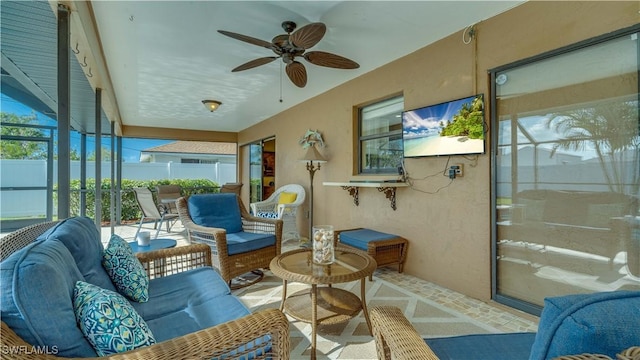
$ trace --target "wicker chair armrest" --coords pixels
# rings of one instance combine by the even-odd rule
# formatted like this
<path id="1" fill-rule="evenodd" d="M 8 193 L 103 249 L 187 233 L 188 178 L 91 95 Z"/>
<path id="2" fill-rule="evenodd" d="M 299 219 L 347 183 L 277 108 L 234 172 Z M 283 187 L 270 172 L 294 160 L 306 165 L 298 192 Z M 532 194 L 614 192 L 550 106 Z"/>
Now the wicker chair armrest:
<path id="1" fill-rule="evenodd" d="M 439 359 L 409 322 L 399 308 L 391 306 L 375 306 L 370 309 L 370 319 L 377 352 L 379 359 L 389 360 L 391 359 L 414 360 L 437 360 Z"/>
<path id="2" fill-rule="evenodd" d="M 250 343 L 267 335 L 271 338 L 271 349 L 268 354 L 256 355 L 253 359 L 270 359 L 289 360 L 289 324 L 284 314 L 276 309 L 266 309 L 232 321 L 159 343 L 127 352 L 99 358 L 119 360 L 145 359 L 206 359 L 219 358 L 243 345 Z M 19 337 L 2 321 L 2 335 L 3 359 L 63 359 L 53 355 L 41 354 L 31 351 L 32 347 Z M 235 355 L 228 357 L 232 359 L 239 358 L 243 355 L 239 352 Z"/>
<path id="3" fill-rule="evenodd" d="M 181 272 L 193 269 L 207 266 L 212 267 L 211 248 L 204 244 L 194 244 L 190 245 L 139 253 L 135 254 L 142 264 L 151 279 Z"/>

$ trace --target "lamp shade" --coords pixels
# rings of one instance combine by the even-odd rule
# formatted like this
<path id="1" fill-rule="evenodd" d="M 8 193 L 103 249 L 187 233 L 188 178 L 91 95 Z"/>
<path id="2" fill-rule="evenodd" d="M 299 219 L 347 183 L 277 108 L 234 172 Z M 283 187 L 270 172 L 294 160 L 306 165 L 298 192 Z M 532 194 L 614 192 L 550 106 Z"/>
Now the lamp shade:
<path id="1" fill-rule="evenodd" d="M 220 101 L 214 100 L 202 100 L 203 105 L 210 111 L 213 112 L 218 109 L 218 107 L 222 104 Z"/>
<path id="2" fill-rule="evenodd" d="M 307 150 L 306 154 L 305 155 L 300 161 L 311 162 L 321 163 L 328 162 L 312 144 Z"/>

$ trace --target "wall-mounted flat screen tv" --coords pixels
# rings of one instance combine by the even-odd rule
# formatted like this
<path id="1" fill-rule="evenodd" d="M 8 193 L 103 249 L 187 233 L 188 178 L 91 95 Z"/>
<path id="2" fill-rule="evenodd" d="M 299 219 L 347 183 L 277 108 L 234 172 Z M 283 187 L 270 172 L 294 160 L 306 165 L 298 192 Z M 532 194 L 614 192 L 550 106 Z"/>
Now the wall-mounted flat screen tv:
<path id="1" fill-rule="evenodd" d="M 406 111 L 402 112 L 403 145 L 405 158 L 435 156 L 482 154 L 486 151 L 484 138 L 485 130 L 483 94 L 480 94 L 460 99 Z"/>

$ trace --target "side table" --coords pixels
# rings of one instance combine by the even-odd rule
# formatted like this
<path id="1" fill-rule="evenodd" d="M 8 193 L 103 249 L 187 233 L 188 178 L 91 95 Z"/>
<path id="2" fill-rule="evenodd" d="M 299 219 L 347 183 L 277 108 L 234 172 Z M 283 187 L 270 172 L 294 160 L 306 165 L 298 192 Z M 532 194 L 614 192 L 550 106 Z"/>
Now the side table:
<path id="1" fill-rule="evenodd" d="M 142 246 L 138 245 L 137 241 L 128 242 L 134 253 L 146 252 L 160 249 L 171 248 L 175 247 L 177 245 L 177 241 L 173 239 L 164 239 L 156 239 L 150 240 L 149 246 Z"/>
<path id="2" fill-rule="evenodd" d="M 312 249 L 300 249 L 283 253 L 272 260 L 270 264 L 271 271 L 283 280 L 282 299 L 280 309 L 294 318 L 312 324 L 311 359 L 316 359 L 316 337 L 318 324 L 328 325 L 349 321 L 362 310 L 371 333 L 371 325 L 366 305 L 365 292 L 366 278 L 372 274 L 376 268 L 376 261 L 366 253 L 337 246 L 335 250 L 335 262 L 329 265 L 317 265 L 312 262 Z M 361 291 L 360 298 L 351 292 L 342 289 L 331 287 L 332 284 L 349 282 L 359 280 L 361 284 Z M 287 297 L 287 288 L 288 280 L 312 285 L 310 289 L 301 290 Z"/>

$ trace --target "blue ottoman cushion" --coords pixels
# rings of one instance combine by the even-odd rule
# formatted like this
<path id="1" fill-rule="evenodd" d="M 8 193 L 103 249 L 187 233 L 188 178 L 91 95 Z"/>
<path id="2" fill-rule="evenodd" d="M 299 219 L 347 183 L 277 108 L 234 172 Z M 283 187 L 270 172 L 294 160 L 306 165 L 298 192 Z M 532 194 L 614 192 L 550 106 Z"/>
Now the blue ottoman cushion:
<path id="1" fill-rule="evenodd" d="M 388 240 L 389 239 L 397 238 L 397 235 L 380 232 L 374 230 L 368 229 L 360 229 L 356 230 L 344 231 L 340 233 L 340 242 L 347 245 L 366 251 L 368 247 L 368 243 L 374 241 Z"/>

